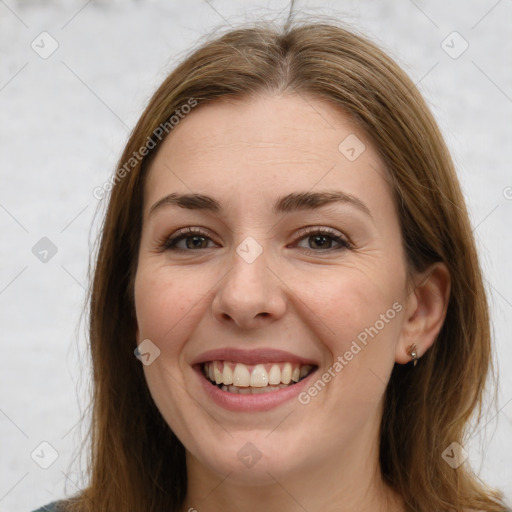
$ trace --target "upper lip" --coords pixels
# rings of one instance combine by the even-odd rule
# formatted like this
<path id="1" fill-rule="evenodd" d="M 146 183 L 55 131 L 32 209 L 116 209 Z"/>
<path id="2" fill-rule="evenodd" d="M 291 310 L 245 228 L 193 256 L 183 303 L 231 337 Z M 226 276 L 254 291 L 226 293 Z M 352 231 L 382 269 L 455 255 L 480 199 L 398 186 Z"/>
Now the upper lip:
<path id="1" fill-rule="evenodd" d="M 220 360 L 224 360 L 232 362 L 236 362 L 249 365 L 261 363 L 284 362 L 296 363 L 305 365 L 308 364 L 317 366 L 317 364 L 313 359 L 300 356 L 286 351 L 270 348 L 248 349 L 241 349 L 229 347 L 210 350 L 202 353 L 192 361 L 191 365 L 196 365 L 212 361 Z"/>

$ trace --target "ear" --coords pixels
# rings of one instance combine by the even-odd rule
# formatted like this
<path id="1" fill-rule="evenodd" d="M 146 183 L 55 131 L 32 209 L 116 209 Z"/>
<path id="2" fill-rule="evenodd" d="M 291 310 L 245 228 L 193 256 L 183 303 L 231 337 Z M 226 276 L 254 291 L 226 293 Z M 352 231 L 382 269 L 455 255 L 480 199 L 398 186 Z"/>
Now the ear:
<path id="1" fill-rule="evenodd" d="M 416 344 L 417 359 L 423 356 L 433 344 L 445 320 L 450 294 L 451 285 L 449 271 L 444 263 L 439 262 L 432 265 L 425 271 L 420 274 L 416 274 L 413 279 L 413 288 L 406 299 L 405 316 L 396 349 L 395 361 L 400 364 L 405 364 L 411 362 L 410 349 L 411 345 Z"/>

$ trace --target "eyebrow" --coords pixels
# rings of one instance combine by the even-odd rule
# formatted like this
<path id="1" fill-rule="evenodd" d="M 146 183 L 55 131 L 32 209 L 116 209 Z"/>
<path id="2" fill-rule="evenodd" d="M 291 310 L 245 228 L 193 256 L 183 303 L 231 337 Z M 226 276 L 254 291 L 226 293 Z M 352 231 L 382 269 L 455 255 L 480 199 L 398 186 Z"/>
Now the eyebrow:
<path id="1" fill-rule="evenodd" d="M 369 209 L 364 202 L 352 195 L 339 191 L 328 191 L 324 192 L 299 192 L 291 193 L 278 199 L 275 203 L 272 210 L 275 214 L 284 213 L 289 213 L 304 210 L 314 210 L 333 203 L 339 203 L 351 205 L 363 212 L 372 217 Z M 156 210 L 166 205 L 173 205 L 186 209 L 203 210 L 218 213 L 222 211 L 222 206 L 217 200 L 209 196 L 194 193 L 186 194 L 172 193 L 162 198 L 152 205 L 149 211 L 149 216 Z"/>

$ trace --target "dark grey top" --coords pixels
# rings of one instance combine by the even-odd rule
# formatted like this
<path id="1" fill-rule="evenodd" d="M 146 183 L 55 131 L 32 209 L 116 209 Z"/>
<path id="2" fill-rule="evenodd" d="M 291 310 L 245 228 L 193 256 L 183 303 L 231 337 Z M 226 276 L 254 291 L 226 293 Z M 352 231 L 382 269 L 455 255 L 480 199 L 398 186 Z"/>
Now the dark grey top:
<path id="1" fill-rule="evenodd" d="M 60 512 L 60 510 L 56 507 L 58 503 L 63 503 L 61 502 L 53 502 L 51 503 L 46 505 L 34 511 L 35 512 Z M 512 512 L 512 510 L 509 511 Z"/>
<path id="2" fill-rule="evenodd" d="M 40 508 L 33 512 L 59 512 L 59 509 L 57 508 L 57 504 L 60 503 L 56 501 L 46 505 Z"/>

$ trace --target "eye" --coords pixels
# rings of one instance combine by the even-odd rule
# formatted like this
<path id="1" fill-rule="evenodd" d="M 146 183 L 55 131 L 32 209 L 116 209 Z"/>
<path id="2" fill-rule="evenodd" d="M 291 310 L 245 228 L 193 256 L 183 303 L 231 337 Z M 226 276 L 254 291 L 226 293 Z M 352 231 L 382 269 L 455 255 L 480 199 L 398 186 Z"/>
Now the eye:
<path id="1" fill-rule="evenodd" d="M 193 228 L 189 227 L 178 230 L 177 234 L 170 237 L 166 238 L 159 243 L 159 250 L 164 251 L 187 252 L 187 251 L 208 248 L 204 242 L 211 239 L 206 232 L 198 228 Z M 178 244 L 183 241 L 184 243 L 184 247 L 179 247 Z"/>
<path id="2" fill-rule="evenodd" d="M 336 251 L 350 249 L 352 248 L 351 244 L 344 238 L 342 234 L 330 228 L 320 228 L 315 227 L 311 228 L 304 228 L 298 234 L 302 237 L 298 240 L 306 240 L 309 247 L 305 247 L 306 251 L 312 253 Z M 340 247 L 332 247 L 333 240 Z"/>
<path id="3" fill-rule="evenodd" d="M 305 228 L 299 231 L 300 240 L 310 240 L 309 247 L 303 247 L 305 251 L 310 253 L 327 252 L 351 249 L 351 244 L 338 232 L 330 228 L 322 228 L 314 227 L 312 228 Z M 178 232 L 172 236 L 164 239 L 158 244 L 161 251 L 188 252 L 208 248 L 208 241 L 212 240 L 207 232 L 199 228 L 188 227 L 178 230 Z M 338 243 L 338 247 L 332 247 L 332 242 Z M 182 246 L 177 245 L 183 242 Z"/>

